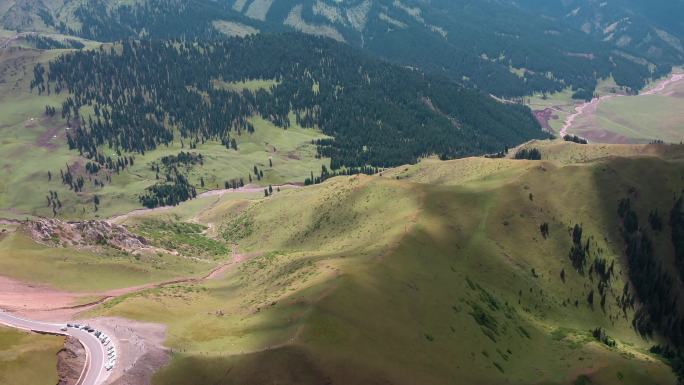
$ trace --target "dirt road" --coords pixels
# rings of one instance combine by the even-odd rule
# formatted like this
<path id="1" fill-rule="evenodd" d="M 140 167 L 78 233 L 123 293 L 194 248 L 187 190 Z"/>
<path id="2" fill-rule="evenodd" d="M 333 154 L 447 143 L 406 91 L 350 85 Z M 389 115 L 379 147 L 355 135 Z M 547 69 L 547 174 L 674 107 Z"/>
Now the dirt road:
<path id="1" fill-rule="evenodd" d="M 221 278 L 232 267 L 246 260 L 249 256 L 235 253 L 230 261 L 219 265 L 201 277 L 187 277 L 161 282 L 95 293 L 73 293 L 56 290 L 42 285 L 33 285 L 0 276 L 0 324 L 31 331 L 71 336 L 77 338 L 86 349 L 86 364 L 79 385 L 100 385 L 105 383 L 135 385 L 148 383 L 153 373 L 165 364 L 169 359 L 168 349 L 163 347 L 165 329 L 164 325 L 146 324 L 117 318 L 97 319 L 81 321 L 107 333 L 111 340 L 111 346 L 117 345 L 118 360 L 124 366 L 117 364 L 110 373 L 104 365 L 109 361 L 101 341 L 86 331 L 70 328 L 62 330 L 67 321 L 79 319 L 78 315 L 97 306 L 121 296 L 149 289 L 182 283 L 190 283 Z M 85 303 L 77 303 L 86 298 L 97 298 Z"/>
<path id="2" fill-rule="evenodd" d="M 199 194 L 195 199 L 211 197 L 221 197 L 228 194 L 249 193 L 263 193 L 265 187 L 249 185 L 236 189 L 226 189 L 212 190 Z M 175 206 L 164 206 L 150 209 L 137 209 L 121 215 L 110 217 L 107 221 L 111 223 L 121 223 L 132 217 L 149 214 L 152 213 L 165 211 L 173 208 Z M 282 185 L 272 185 L 273 189 L 281 189 L 281 190 L 301 188 L 303 186 L 292 184 L 286 184 Z"/>

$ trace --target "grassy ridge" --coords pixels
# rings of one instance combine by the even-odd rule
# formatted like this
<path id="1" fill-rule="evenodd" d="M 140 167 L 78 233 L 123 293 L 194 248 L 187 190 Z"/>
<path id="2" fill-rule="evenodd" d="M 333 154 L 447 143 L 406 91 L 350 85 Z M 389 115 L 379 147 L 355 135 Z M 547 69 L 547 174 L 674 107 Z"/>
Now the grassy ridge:
<path id="1" fill-rule="evenodd" d="M 156 384 L 182 384 L 199 377 L 206 382 L 239 382 L 247 376 L 256 383 L 363 383 L 385 381 L 397 384 L 433 383 L 548 384 L 596 383 L 609 384 L 674 383 L 670 369 L 647 351 L 656 341 L 644 341 L 631 328 L 632 309 L 623 314 L 613 296 L 621 291 L 627 279 L 614 205 L 621 196 L 636 188 L 645 211 L 655 202 L 662 213 L 671 202 L 664 198 L 681 189 L 680 162 L 656 156 L 600 159 L 605 149 L 598 148 L 581 163 L 572 163 L 566 158 L 570 144 L 548 144 L 558 151 L 548 151 L 548 156 L 561 158 L 542 162 L 472 159 L 443 162 L 430 161 L 385 172 L 382 177 L 335 178 L 319 186 L 276 194 L 271 199 L 233 200 L 207 207 L 194 218 L 213 229 L 216 237 L 227 237 L 251 258 L 215 282 L 147 291 L 110 305 L 96 312 L 164 323 L 169 326 L 168 344 L 176 353 L 173 362 L 155 377 Z M 596 288 L 596 281 L 574 271 L 567 255 L 572 244 L 569 229 L 581 222 L 586 237 L 592 236 L 592 247 L 617 268 L 605 306 L 586 302 L 589 291 Z M 589 331 L 600 326 L 618 343 L 613 349 L 594 340 Z M 541 223 L 549 223 L 549 237 L 545 240 L 538 229 Z M 672 159 L 676 148 L 662 149 Z"/>

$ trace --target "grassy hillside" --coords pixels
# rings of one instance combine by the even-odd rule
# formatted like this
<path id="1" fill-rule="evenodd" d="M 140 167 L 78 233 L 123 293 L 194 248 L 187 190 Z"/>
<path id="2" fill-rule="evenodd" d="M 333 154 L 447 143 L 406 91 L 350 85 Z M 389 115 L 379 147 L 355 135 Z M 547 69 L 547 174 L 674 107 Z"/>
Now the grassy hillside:
<path id="1" fill-rule="evenodd" d="M 38 63 L 46 63 L 69 50 L 38 50 L 31 48 L 19 48 L 14 45 L 0 52 L 0 152 L 0 166 L 4 171 L 0 176 L 0 217 L 23 219 L 27 216 L 53 216 L 52 209 L 45 203 L 50 190 L 57 193 L 62 204 L 59 215 L 71 219 L 105 217 L 126 212 L 141 207 L 137 196 L 156 181 L 156 172 L 150 167 L 164 156 L 176 155 L 181 151 L 190 151 L 204 155 L 205 162 L 187 171 L 189 182 L 197 186 L 198 193 L 211 189 L 224 188 L 225 181 L 247 177 L 255 165 L 264 172 L 264 178 L 253 183 L 265 186 L 293 182 L 301 182 L 313 172 L 318 174 L 323 166 L 330 167 L 330 159 L 317 157 L 313 140 L 328 138 L 316 129 L 305 129 L 294 123 L 288 130 L 284 130 L 257 116 L 249 118 L 256 131 L 252 134 L 244 133 L 237 138 L 240 145 L 239 151 L 228 150 L 218 142 L 198 143 L 197 148 L 191 150 L 177 141 L 135 157 L 137 162 L 119 173 L 111 173 L 111 182 L 100 188 L 90 188 L 93 178 L 86 173 L 84 167 L 88 160 L 74 151 L 69 151 L 66 141 L 67 123 L 58 117 L 45 116 L 45 105 L 60 106 L 68 95 L 29 93 L 29 85 L 33 77 L 33 68 Z M 86 178 L 88 186 L 81 193 L 75 193 L 59 179 L 59 169 L 66 169 L 67 165 Z M 268 81 L 228 84 L 234 88 L 257 90 L 269 87 Z M 93 201 L 96 194 L 101 202 L 96 212 Z M 115 151 L 104 148 L 103 153 L 108 156 L 115 156 Z M 205 180 L 205 188 L 200 187 L 200 179 Z M 53 179 L 48 181 L 48 171 L 52 173 Z"/>
<path id="2" fill-rule="evenodd" d="M 72 291 L 94 292 L 140 285 L 152 282 L 159 282 L 180 277 L 197 276 L 207 273 L 220 262 L 229 258 L 230 251 L 225 249 L 216 253 L 209 257 L 181 247 L 176 247 L 183 255 L 174 255 L 168 252 L 159 252 L 149 251 L 134 255 L 114 249 L 87 250 L 70 247 L 49 247 L 36 243 L 23 231 L 12 226 L 4 226 L 0 227 L 6 231 L 0 237 L 0 268 L 3 276 L 31 283 L 47 284 L 53 288 Z"/>
<path id="3" fill-rule="evenodd" d="M 43 336 L 24 332 L 0 326 L 0 383 L 23 385 L 55 385 L 58 381 L 56 362 L 56 355 L 63 345 L 64 338 L 52 336 Z"/>
<path id="4" fill-rule="evenodd" d="M 618 199 L 630 195 L 641 213 L 654 208 L 667 212 L 673 193 L 682 190 L 680 147 L 639 147 L 605 158 L 603 149 L 595 147 L 580 163 L 559 155 L 559 160 L 466 159 L 445 162 L 429 161 L 384 172 L 382 176 L 334 178 L 319 186 L 277 193 L 271 198 L 229 200 L 202 207 L 193 219 L 209 226 L 214 237 L 238 244 L 244 262 L 217 281 L 146 291 L 109 304 L 96 312 L 164 323 L 169 326 L 167 344 L 176 352 L 172 363 L 155 377 L 155 384 L 183 384 L 189 381 L 239 383 L 249 377 L 251 383 L 367 383 L 371 381 L 399 384 L 429 383 L 536 384 L 671 384 L 675 380 L 668 366 L 647 350 L 661 339 L 643 340 L 630 326 L 635 309 L 622 310 L 619 301 L 628 276 L 616 211 Z M 592 251 L 587 266 L 602 258 L 615 267 L 601 302 L 599 273 L 577 272 L 568 256 L 572 245 L 572 227 L 579 223 Z M 590 332 L 600 326 L 617 345 L 611 347 L 596 340 Z M 551 142 L 557 149 L 548 154 L 565 154 L 573 144 Z M 665 237 L 657 244 L 664 257 L 670 254 Z M 549 225 L 546 238 L 539 230 L 543 223 Z M 654 152 L 652 156 L 640 157 L 636 153 Z"/>

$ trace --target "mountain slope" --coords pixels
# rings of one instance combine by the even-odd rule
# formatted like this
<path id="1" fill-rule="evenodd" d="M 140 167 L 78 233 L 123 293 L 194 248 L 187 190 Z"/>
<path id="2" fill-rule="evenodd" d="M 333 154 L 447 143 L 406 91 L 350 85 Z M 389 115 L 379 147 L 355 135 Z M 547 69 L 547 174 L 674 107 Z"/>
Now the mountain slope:
<path id="1" fill-rule="evenodd" d="M 540 11 L 545 15 L 560 23 L 566 23 L 573 26 L 589 35 L 612 44 L 618 48 L 634 53 L 640 53 L 644 58 L 655 61 L 662 60 L 669 60 L 680 61 L 684 52 L 681 39 L 684 35 L 684 24 L 681 17 L 684 13 L 684 1 L 679 0 L 667 1 L 656 1 L 622 0 L 607 2 L 574 1 L 554 2 L 534 0 L 519 0 L 520 4 L 527 9 Z"/>
<path id="2" fill-rule="evenodd" d="M 204 38 L 219 38 L 222 31 L 231 35 L 265 31 L 296 30 L 345 42 L 402 65 L 415 66 L 500 96 L 513 97 L 539 92 L 553 92 L 572 86 L 579 98 L 591 97 L 598 79 L 613 76 L 619 85 L 638 91 L 648 78 L 661 76 L 684 61 L 682 25 L 670 16 L 681 9 L 681 2 L 659 3 L 659 7 L 649 7 L 638 1 L 624 1 L 603 7 L 597 2 L 586 0 L 558 4 L 533 0 L 507 1 L 438 0 L 427 2 L 415 0 L 239 0 L 221 1 L 199 0 L 148 0 L 126 3 L 103 0 L 70 0 L 48 4 L 38 0 L 34 0 L 33 8 L 21 7 L 23 17 L 11 15 L 19 12 L 16 4 L 4 13 L 4 26 L 15 29 L 17 19 L 26 28 L 32 28 L 24 19 L 35 20 L 35 28 L 44 30 L 46 23 L 56 30 L 96 40 L 110 41 L 133 36 Z M 540 8 L 547 17 L 537 17 Z M 647 9 L 646 17 L 637 16 Z M 44 21 L 34 15 L 43 15 Z"/>
<path id="3" fill-rule="evenodd" d="M 680 189 L 681 147 L 650 146 L 620 147 L 535 143 L 549 160 L 539 161 L 471 158 L 444 162 L 433 160 L 384 172 L 382 177 L 340 177 L 314 187 L 280 193 L 271 198 L 254 201 L 224 201 L 192 215 L 194 219 L 211 227 L 213 237 L 236 243 L 247 260 L 217 283 L 140 294 L 94 313 L 165 323 L 169 328 L 168 346 L 181 353 L 154 378 L 157 384 L 184 384 L 192 378 L 207 382 L 238 382 L 247 377 L 253 383 L 315 384 L 384 382 L 398 384 L 531 384 L 672 384 L 675 378 L 649 347 L 665 342 L 660 332 L 644 338 L 631 325 L 652 298 L 636 296 L 640 287 L 626 256 L 617 209 L 619 198 L 630 196 L 640 217 L 657 208 L 661 213 L 673 205 L 668 197 Z M 643 232 L 653 236 L 660 264 L 673 262 L 667 224 L 662 232 L 653 231 L 643 222 Z M 575 225 L 580 226 L 582 250 L 586 242 L 586 260 L 577 266 L 573 257 Z M 173 217 L 174 211 L 128 219 L 131 226 L 155 216 Z M 587 157 L 581 162 L 564 160 L 567 153 L 582 153 Z M 626 158 L 601 158 L 606 154 L 627 154 Z"/>
<path id="4" fill-rule="evenodd" d="M 374 166 L 384 167 L 415 162 L 419 157 L 434 154 L 450 157 L 497 151 L 544 134 L 526 107 L 502 104 L 489 97 L 461 87 L 447 80 L 426 76 L 419 72 L 392 66 L 355 53 L 352 49 L 331 41 L 295 34 L 258 36 L 212 43 L 188 43 L 126 42 L 120 47 L 121 53 L 96 51 L 80 52 L 64 56 L 50 64 L 44 76 L 45 67 L 37 67 L 33 88 L 39 92 L 68 90 L 71 94 L 63 104 L 61 113 L 76 127 L 69 135 L 69 146 L 95 159 L 100 145 L 106 145 L 115 149 L 142 153 L 173 141 L 175 135 L 191 143 L 220 140 L 227 143 L 235 141 L 244 132 L 251 133 L 255 128 L 246 120 L 253 115 L 258 115 L 285 129 L 295 122 L 305 127 L 317 127 L 335 139 L 319 141 L 319 154 L 332 158 L 332 168 Z M 254 92 L 229 89 L 236 81 L 273 78 L 273 86 Z M 184 110 L 182 106 L 194 106 L 192 111 Z M 86 106 L 93 105 L 94 115 Z M 83 68 L 89 75 L 83 76 Z"/>

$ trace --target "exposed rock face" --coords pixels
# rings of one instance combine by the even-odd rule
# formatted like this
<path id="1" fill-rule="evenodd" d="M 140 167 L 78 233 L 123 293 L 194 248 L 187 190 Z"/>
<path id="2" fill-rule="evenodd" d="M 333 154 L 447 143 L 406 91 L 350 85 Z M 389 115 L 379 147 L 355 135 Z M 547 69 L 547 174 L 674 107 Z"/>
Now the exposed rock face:
<path id="1" fill-rule="evenodd" d="M 57 368 L 59 379 L 58 385 L 75 385 L 79 378 L 85 364 L 85 350 L 78 340 L 72 337 L 66 337 L 64 347 L 57 353 Z"/>
<path id="2" fill-rule="evenodd" d="M 28 221 L 24 225 L 36 242 L 51 246 L 58 245 L 80 247 L 91 247 L 106 246 L 129 252 L 139 251 L 150 247 L 146 239 L 130 232 L 123 226 L 103 221 L 92 220 L 90 221 L 69 223 L 56 219 L 41 219 L 33 221 Z"/>

